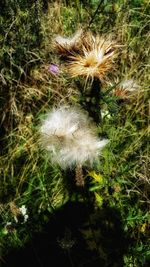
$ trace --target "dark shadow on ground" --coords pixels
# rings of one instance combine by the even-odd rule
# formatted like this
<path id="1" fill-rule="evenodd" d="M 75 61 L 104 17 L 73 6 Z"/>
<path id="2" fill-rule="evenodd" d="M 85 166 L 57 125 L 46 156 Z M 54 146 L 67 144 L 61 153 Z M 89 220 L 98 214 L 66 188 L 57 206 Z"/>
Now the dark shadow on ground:
<path id="1" fill-rule="evenodd" d="M 74 202 L 68 202 L 64 207 L 56 211 L 54 215 L 45 227 L 43 232 L 35 235 L 30 242 L 26 246 L 24 249 L 11 251 L 5 258 L 6 264 L 2 265 L 5 267 L 21 267 L 25 266 L 48 267 L 63 267 L 61 266 L 70 267 L 123 267 L 123 256 L 126 251 L 130 241 L 126 238 L 122 228 L 119 212 L 115 209 L 107 207 L 96 210 L 93 208 L 89 208 L 84 203 Z"/>

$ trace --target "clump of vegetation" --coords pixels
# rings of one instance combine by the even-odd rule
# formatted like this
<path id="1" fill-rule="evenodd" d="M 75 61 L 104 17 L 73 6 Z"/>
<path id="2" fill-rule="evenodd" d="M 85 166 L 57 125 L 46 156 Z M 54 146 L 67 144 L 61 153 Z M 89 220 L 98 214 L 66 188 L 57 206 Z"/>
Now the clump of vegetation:
<path id="1" fill-rule="evenodd" d="M 41 0 L 35 1 L 21 0 L 19 1 L 2 1 L 0 15 L 0 22 L 2 31 L 0 43 L 2 47 L 0 55 L 1 64 L 0 81 L 1 98 L 0 102 L 2 109 L 0 116 L 1 122 L 1 147 L 0 214 L 2 222 L 0 228 L 0 249 L 1 253 L 0 262 L 5 263 L 8 252 L 13 248 L 23 247 L 35 232 L 40 232 L 53 214 L 69 201 L 77 201 L 93 207 L 93 211 L 89 217 L 89 221 L 81 227 L 80 233 L 84 240 L 89 251 L 94 251 L 96 257 L 101 257 L 104 266 L 115 266 L 115 262 L 111 262 L 105 247 L 103 248 L 100 241 L 104 234 L 101 229 L 107 229 L 108 223 L 107 218 L 111 219 L 111 210 L 116 209 L 119 214 L 124 236 L 130 241 L 123 255 L 123 266 L 146 266 L 150 259 L 149 246 L 149 229 L 150 217 L 149 213 L 150 195 L 149 164 L 149 149 L 148 145 L 149 127 L 149 69 L 149 16 L 148 12 L 149 6 L 146 0 L 129 2 L 123 1 L 78 1 L 74 3 L 67 1 L 48 3 Z M 110 140 L 103 152 L 103 156 L 89 168 L 85 167 L 81 171 L 81 166 L 77 166 L 75 175 L 84 179 L 80 189 L 76 186 L 70 187 L 70 181 L 74 175 L 70 170 L 69 174 L 54 163 L 43 149 L 40 142 L 40 127 L 45 115 L 55 106 L 79 106 L 86 110 L 96 123 L 96 134 L 105 139 Z M 100 217 L 101 223 L 99 230 L 98 223 Z M 112 237 L 107 237 L 109 242 Z M 113 38 L 110 42 L 110 34 Z M 104 36 L 109 36 L 107 40 Z M 60 52 L 63 56 L 59 57 Z"/>

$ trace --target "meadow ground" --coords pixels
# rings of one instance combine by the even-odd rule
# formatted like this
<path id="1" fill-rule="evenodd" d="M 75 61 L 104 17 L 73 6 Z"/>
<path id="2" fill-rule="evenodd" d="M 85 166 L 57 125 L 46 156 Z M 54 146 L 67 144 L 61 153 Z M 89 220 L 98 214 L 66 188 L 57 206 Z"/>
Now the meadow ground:
<path id="1" fill-rule="evenodd" d="M 1 131 L 0 168 L 1 172 L 0 187 L 0 261 L 2 265 L 8 266 L 7 258 L 10 252 L 23 248 L 31 241 L 35 234 L 43 233 L 47 224 L 51 224 L 51 217 L 61 219 L 64 225 L 64 239 L 55 240 L 60 234 L 61 225 L 57 222 L 55 228 L 56 236 L 52 238 L 54 243 L 59 243 L 59 248 L 54 245 L 53 250 L 65 249 L 70 256 L 71 250 L 77 247 L 77 241 L 81 241 L 79 245 L 81 257 L 76 257 L 80 252 L 75 250 L 72 259 L 69 255 L 67 266 L 100 266 L 115 266 L 138 267 L 150 265 L 150 196 L 149 145 L 148 141 L 149 133 L 149 104 L 150 28 L 150 1 L 140 0 L 128 1 L 124 0 L 106 1 L 91 0 L 85 1 L 30 1 L 26 0 L 12 1 L 1 1 L 0 19 L 1 31 L 0 39 L 1 45 L 0 57 L 1 65 L 0 80 L 1 92 L 0 105 Z M 75 169 L 63 170 L 56 164 L 52 163 L 49 153 L 41 146 L 40 135 L 40 129 L 45 115 L 53 108 L 61 105 L 82 106 L 96 122 L 96 131 L 100 138 L 107 138 L 109 142 L 96 162 L 90 168 L 87 163 L 83 168 L 82 173 L 80 168 L 75 171 L 78 178 L 84 179 L 85 185 L 81 188 L 74 183 Z M 74 72 L 70 74 L 67 67 L 71 63 L 64 57 L 60 57 L 54 43 L 54 38 L 58 35 L 70 37 L 79 29 L 83 30 L 85 37 L 90 32 L 94 35 L 104 36 L 104 39 L 112 38 L 118 46 L 118 51 L 109 71 L 106 80 L 98 85 L 95 78 L 87 80 Z M 79 223 L 78 218 L 85 208 L 88 215 Z M 86 262 L 87 250 L 92 260 Z M 77 223 L 76 227 L 68 214 L 72 216 Z M 115 238 L 119 243 L 114 247 Z M 69 227 L 66 220 L 70 220 Z M 70 56 L 75 56 L 74 51 Z M 75 208 L 79 205 L 79 211 Z M 65 247 L 65 241 L 69 246 Z M 48 266 L 44 262 L 42 266 Z"/>

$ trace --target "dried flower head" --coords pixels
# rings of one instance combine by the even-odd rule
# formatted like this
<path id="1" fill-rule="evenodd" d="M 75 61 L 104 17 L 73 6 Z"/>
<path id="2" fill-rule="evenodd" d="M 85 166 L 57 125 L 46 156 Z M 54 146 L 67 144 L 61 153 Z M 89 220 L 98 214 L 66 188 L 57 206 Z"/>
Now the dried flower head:
<path id="1" fill-rule="evenodd" d="M 128 80 L 125 80 L 119 83 L 115 89 L 113 91 L 113 95 L 114 95 L 123 99 L 127 99 L 133 97 L 139 92 L 140 86 L 132 79 Z"/>
<path id="2" fill-rule="evenodd" d="M 12 201 L 12 202 L 9 203 L 10 210 L 13 215 L 15 219 L 15 221 L 17 221 L 17 217 L 19 217 L 21 213 L 20 209 L 19 208 L 16 204 L 16 203 Z"/>
<path id="3" fill-rule="evenodd" d="M 52 161 L 60 165 L 63 169 L 70 167 L 70 168 L 78 164 L 83 165 L 88 162 L 88 163 L 92 164 L 93 162 L 98 156 L 103 147 L 107 144 L 108 140 L 99 140 L 97 136 L 95 131 L 95 127 L 89 121 L 87 114 L 78 108 L 74 107 L 69 107 L 63 106 L 55 110 L 54 108 L 47 116 L 47 117 L 43 123 L 40 131 L 41 133 L 41 137 L 42 143 L 45 148 L 52 153 Z"/>
<path id="4" fill-rule="evenodd" d="M 117 54 L 116 51 L 117 45 L 112 40 L 101 37 L 98 35 L 94 37 L 92 34 L 88 33 L 87 38 L 83 38 L 82 50 L 83 54 L 77 54 L 77 53 L 68 57 L 70 61 L 67 67 L 72 77 L 81 76 L 83 76 L 87 78 L 85 79 L 92 78 L 92 79 L 95 77 L 99 78 L 102 82 L 106 79 L 106 74 L 111 71 L 114 67 L 114 62 Z"/>
<path id="5" fill-rule="evenodd" d="M 80 48 L 81 44 L 81 37 L 83 33 L 82 29 L 78 30 L 72 37 L 67 37 L 57 36 L 54 41 L 54 44 L 55 48 L 60 55 L 64 56 L 69 54 L 73 52 L 78 50 Z"/>

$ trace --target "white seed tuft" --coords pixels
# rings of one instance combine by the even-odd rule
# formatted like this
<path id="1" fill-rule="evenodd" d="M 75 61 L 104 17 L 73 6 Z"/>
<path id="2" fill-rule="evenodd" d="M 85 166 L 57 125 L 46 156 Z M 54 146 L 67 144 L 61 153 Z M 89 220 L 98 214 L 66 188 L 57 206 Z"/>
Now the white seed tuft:
<path id="1" fill-rule="evenodd" d="M 40 130 L 41 134 L 41 139 L 43 146 L 46 150 L 50 151 L 52 155 L 52 161 L 60 165 L 63 169 L 72 167 L 78 164 L 83 165 L 87 163 L 92 164 L 94 160 L 98 158 L 100 152 L 103 148 L 108 142 L 108 140 L 101 140 L 97 137 L 96 133 L 96 129 L 89 119 L 86 113 L 85 113 L 80 109 L 76 107 L 71 107 L 63 106 L 57 109 L 53 109 L 47 116 L 42 125 Z"/>

